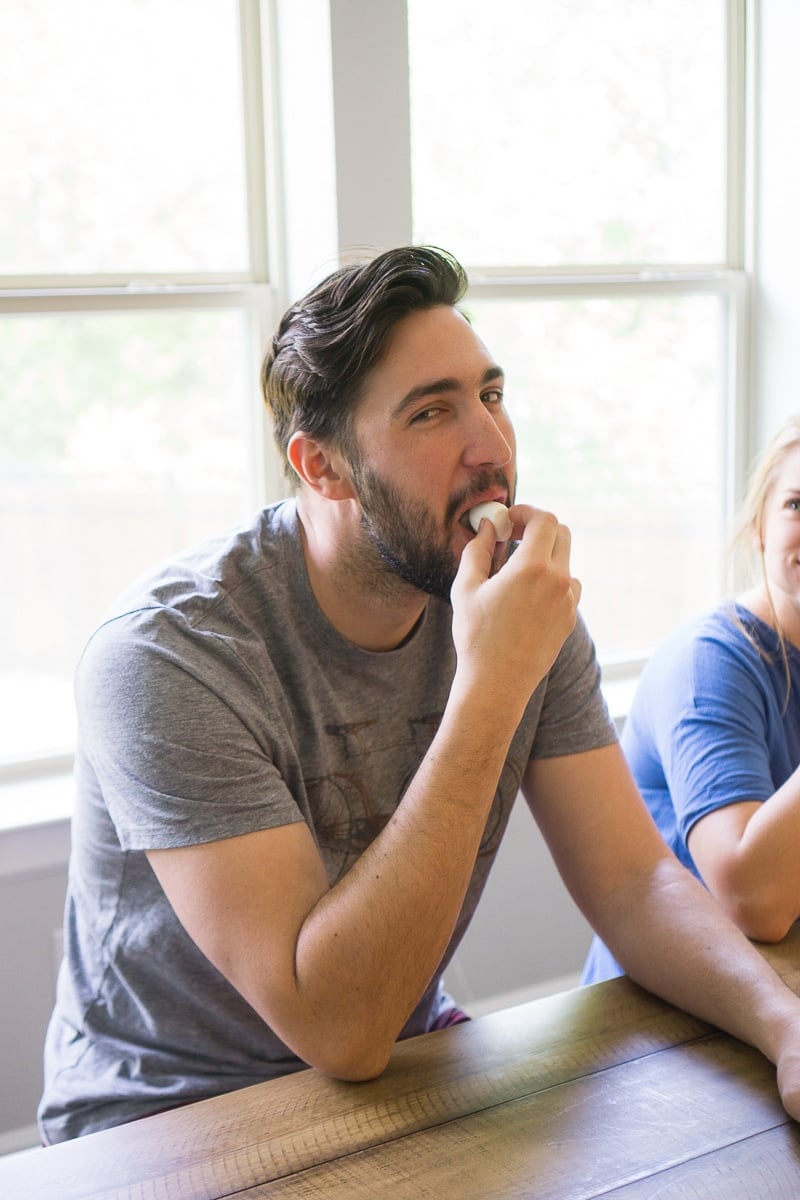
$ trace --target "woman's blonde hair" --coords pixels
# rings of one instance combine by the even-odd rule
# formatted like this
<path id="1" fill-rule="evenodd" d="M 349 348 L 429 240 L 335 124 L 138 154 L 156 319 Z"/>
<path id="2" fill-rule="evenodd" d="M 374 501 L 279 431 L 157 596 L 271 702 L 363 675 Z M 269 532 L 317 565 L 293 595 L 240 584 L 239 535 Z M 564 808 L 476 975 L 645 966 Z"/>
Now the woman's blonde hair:
<path id="1" fill-rule="evenodd" d="M 752 583 L 758 583 L 763 587 L 771 614 L 773 627 L 777 633 L 787 684 L 787 704 L 789 699 L 790 675 L 785 636 L 776 613 L 765 564 L 763 522 L 765 508 L 775 482 L 775 478 L 786 456 L 800 445 L 800 414 L 796 414 L 787 420 L 755 462 L 752 469 L 746 494 L 740 510 L 731 546 L 732 555 L 746 569 Z"/>

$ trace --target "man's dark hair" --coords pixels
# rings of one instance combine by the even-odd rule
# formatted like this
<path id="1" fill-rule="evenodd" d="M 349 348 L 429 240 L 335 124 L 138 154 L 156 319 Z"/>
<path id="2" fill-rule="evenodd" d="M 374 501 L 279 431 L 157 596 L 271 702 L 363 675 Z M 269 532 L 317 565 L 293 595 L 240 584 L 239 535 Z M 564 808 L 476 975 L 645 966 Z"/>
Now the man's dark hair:
<path id="1" fill-rule="evenodd" d="M 388 337 L 396 323 L 410 313 L 439 305 L 456 306 L 466 292 L 467 278 L 464 269 L 450 253 L 432 246 L 406 246 L 385 251 L 365 264 L 345 266 L 330 275 L 284 313 L 261 369 L 261 390 L 273 421 L 275 439 L 284 459 L 289 478 L 294 476 L 287 459 L 288 440 L 299 429 L 348 453 L 352 446 L 352 418 L 365 376 L 379 360 Z"/>

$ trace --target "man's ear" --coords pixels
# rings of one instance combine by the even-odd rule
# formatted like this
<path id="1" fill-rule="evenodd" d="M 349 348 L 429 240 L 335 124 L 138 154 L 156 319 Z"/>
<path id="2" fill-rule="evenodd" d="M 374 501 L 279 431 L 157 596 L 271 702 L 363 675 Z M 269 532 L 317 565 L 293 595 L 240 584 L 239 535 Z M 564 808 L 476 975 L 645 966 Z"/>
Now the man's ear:
<path id="1" fill-rule="evenodd" d="M 301 430 L 292 435 L 287 447 L 287 457 L 292 467 L 301 481 L 324 498 L 337 500 L 354 498 L 354 494 L 350 474 L 343 456 L 328 444 L 317 441 Z"/>

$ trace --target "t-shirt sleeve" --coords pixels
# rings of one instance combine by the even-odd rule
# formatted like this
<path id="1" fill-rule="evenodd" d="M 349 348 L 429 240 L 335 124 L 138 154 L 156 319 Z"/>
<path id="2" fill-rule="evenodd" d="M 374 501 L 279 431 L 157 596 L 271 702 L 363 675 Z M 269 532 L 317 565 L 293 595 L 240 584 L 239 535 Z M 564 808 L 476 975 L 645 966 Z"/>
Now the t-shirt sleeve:
<path id="1" fill-rule="evenodd" d="M 579 613 L 575 627 L 562 648 L 543 685 L 544 691 L 531 757 L 542 758 L 578 753 L 608 745 L 617 740 L 616 728 L 609 714 L 601 689 L 601 674 L 593 642 Z"/>
<path id="2" fill-rule="evenodd" d="M 686 649 L 687 664 L 675 663 L 678 699 L 669 695 L 670 685 L 665 681 L 662 714 L 654 723 L 656 746 L 675 811 L 677 828 L 685 842 L 696 821 L 720 807 L 743 801 L 765 801 L 775 790 L 770 767 L 765 703 L 747 656 L 713 638 L 699 637 Z"/>
<path id="3" fill-rule="evenodd" d="M 129 615 L 102 627 L 89 643 L 76 673 L 76 694 L 82 751 L 93 770 L 124 850 L 165 848 L 221 839 L 303 819 L 272 751 L 288 737 L 278 706 L 255 677 L 230 638 L 190 628 L 178 615 L 155 611 Z"/>

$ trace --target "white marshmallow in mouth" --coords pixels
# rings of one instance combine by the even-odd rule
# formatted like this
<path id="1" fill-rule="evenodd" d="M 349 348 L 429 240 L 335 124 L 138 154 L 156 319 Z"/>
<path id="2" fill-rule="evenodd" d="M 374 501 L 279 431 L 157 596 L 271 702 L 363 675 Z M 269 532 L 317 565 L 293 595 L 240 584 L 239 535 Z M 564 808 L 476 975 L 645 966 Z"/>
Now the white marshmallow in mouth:
<path id="1" fill-rule="evenodd" d="M 480 527 L 481 520 L 486 517 L 494 525 L 498 541 L 506 541 L 511 537 L 512 525 L 506 506 L 499 502 L 489 501 L 474 506 L 468 513 L 468 518 L 473 531 L 477 533 Z"/>

